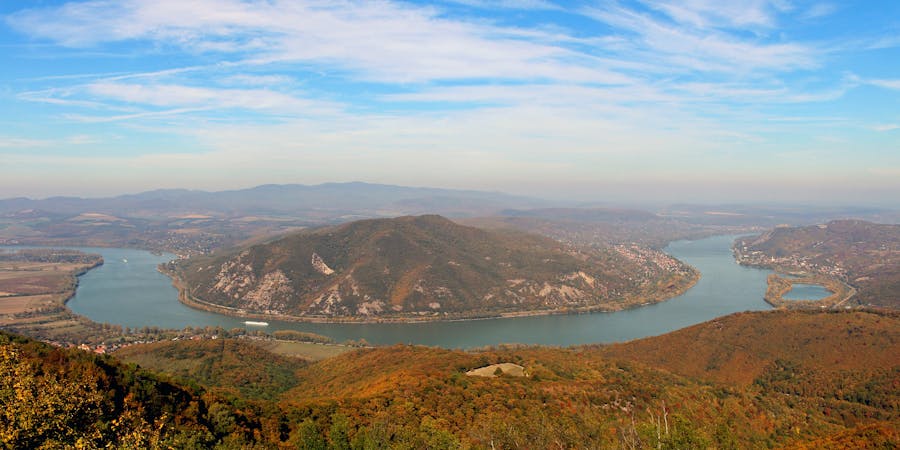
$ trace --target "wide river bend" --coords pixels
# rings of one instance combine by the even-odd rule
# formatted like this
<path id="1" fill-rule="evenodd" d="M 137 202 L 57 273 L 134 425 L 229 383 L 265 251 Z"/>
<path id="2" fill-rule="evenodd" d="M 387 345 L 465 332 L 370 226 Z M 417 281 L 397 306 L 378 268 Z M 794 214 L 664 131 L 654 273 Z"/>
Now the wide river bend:
<path id="1" fill-rule="evenodd" d="M 577 344 L 614 342 L 661 334 L 738 311 L 771 309 L 762 299 L 766 289 L 766 278 L 770 271 L 740 266 L 733 260 L 730 246 L 736 236 L 716 236 L 693 241 L 675 241 L 665 249 L 668 253 L 698 269 L 702 275 L 700 281 L 683 295 L 661 303 L 619 312 L 566 315 L 554 315 L 452 322 L 347 324 L 303 323 L 270 321 L 266 331 L 290 329 L 322 334 L 339 341 L 364 339 L 373 344 L 409 343 L 454 348 L 467 348 L 505 343 L 520 343 L 565 346 Z M 153 326 L 178 329 L 190 326 L 246 327 L 241 319 L 193 309 L 180 303 L 170 279 L 157 271 L 157 265 L 173 258 L 171 254 L 157 255 L 134 249 L 79 247 L 82 251 L 102 254 L 106 263 L 82 276 L 76 294 L 68 304 L 72 310 L 93 320 L 131 327 Z"/>

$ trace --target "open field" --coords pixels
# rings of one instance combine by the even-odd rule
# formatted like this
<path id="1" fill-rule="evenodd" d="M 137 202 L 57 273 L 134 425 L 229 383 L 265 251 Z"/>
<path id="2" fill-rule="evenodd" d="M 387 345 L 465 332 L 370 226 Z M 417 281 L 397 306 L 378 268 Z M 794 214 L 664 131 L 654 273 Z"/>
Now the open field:
<path id="1" fill-rule="evenodd" d="M 6 295 L 31 295 L 55 293 L 60 293 L 70 290 L 74 282 L 73 274 L 79 273 L 93 266 L 93 264 L 79 263 L 22 262 L 18 261 L 6 261 L 0 260 L 0 291 Z"/>
<path id="2" fill-rule="evenodd" d="M 317 361 L 333 357 L 354 349 L 355 348 L 342 345 L 276 340 L 263 342 L 261 346 L 272 353 L 283 356 L 298 358 L 310 361 Z"/>
<path id="3" fill-rule="evenodd" d="M 30 312 L 59 305 L 61 301 L 61 294 L 45 294 L 41 295 L 28 295 L 0 296 L 0 315 L 15 314 L 25 312 Z"/>
<path id="4" fill-rule="evenodd" d="M 0 261 L 0 312 L 0 327 L 36 337 L 49 342 L 81 341 L 81 337 L 96 336 L 98 325 L 73 314 L 65 307 L 65 303 L 74 293 L 77 283 L 77 275 L 101 264 L 104 260 L 99 256 L 70 251 L 31 250 L 4 254 Z"/>
<path id="5" fill-rule="evenodd" d="M 74 289 L 77 284 L 76 275 L 96 266 L 102 263 L 102 258 L 95 256 L 80 263 L 60 263 L 49 261 L 24 261 L 12 259 L 0 259 L 0 314 L 21 316 L 45 310 L 63 306 L 65 301 L 74 293 Z"/>

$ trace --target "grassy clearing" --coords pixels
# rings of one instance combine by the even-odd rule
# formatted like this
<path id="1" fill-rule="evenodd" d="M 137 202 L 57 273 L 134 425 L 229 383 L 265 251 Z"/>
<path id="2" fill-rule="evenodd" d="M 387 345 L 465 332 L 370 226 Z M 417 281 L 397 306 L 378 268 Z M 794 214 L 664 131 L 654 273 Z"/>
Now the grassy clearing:
<path id="1" fill-rule="evenodd" d="M 262 347 L 273 353 L 284 356 L 298 358 L 310 361 L 317 361 L 333 357 L 351 350 L 354 348 L 340 345 L 333 345 L 287 341 L 268 341 L 262 343 Z"/>

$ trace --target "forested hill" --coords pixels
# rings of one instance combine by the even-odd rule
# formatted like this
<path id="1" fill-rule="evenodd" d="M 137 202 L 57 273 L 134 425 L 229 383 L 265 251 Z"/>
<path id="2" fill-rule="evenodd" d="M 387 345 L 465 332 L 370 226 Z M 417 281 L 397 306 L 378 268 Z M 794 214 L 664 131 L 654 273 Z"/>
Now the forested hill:
<path id="1" fill-rule="evenodd" d="M 294 234 L 272 242 L 253 246 L 235 253 L 193 258 L 175 269 L 193 297 L 200 301 L 256 313 L 329 318 L 464 318 L 532 311 L 587 310 L 615 310 L 645 302 L 659 301 L 680 293 L 696 279 L 696 271 L 659 252 L 632 250 L 580 251 L 544 237 L 509 230 L 492 232 L 462 225 L 436 215 L 366 220 Z"/>
<path id="2" fill-rule="evenodd" d="M 727 384 L 748 385 L 765 375 L 775 361 L 781 361 L 803 370 L 806 375 L 838 380 L 850 373 L 862 373 L 875 372 L 900 366 L 900 313 L 879 311 L 839 312 L 797 311 L 764 311 L 733 314 L 659 336 L 599 347 L 597 351 L 598 357 L 630 360 L 683 375 Z"/>
<path id="3" fill-rule="evenodd" d="M 518 448 L 897 448 L 900 419 L 899 362 L 900 315 L 862 311 L 822 312 L 776 311 L 733 315 L 663 336 L 618 345 L 565 348 L 510 346 L 467 352 L 404 345 L 358 350 L 312 364 L 286 362 L 248 341 L 181 341 L 128 348 L 128 358 L 197 362 L 189 369 L 170 367 L 191 389 L 116 360 L 73 350 L 60 350 L 22 338 L 0 333 L 0 424 L 3 444 L 12 448 L 61 447 L 82 442 L 86 446 L 204 448 Z M 471 376 L 471 370 L 499 363 L 522 368 L 523 372 L 482 371 L 482 376 Z M 245 387 L 258 381 L 272 391 L 267 394 Z"/>
<path id="4" fill-rule="evenodd" d="M 120 363 L 116 359 L 73 349 L 65 350 L 0 331 L 0 442 L 4 448 L 63 448 L 77 446 L 81 448 L 155 448 L 171 446 L 180 447 L 210 443 L 214 440 L 212 429 L 205 416 L 206 406 L 196 391 L 179 385 L 162 376 Z"/>

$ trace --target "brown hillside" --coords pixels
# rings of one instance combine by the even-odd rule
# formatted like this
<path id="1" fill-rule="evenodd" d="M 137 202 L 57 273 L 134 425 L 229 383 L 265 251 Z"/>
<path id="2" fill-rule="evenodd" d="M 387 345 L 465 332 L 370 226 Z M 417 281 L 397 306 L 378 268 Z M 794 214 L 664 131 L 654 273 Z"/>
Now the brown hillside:
<path id="1" fill-rule="evenodd" d="M 870 372 L 892 369 L 900 365 L 900 314 L 894 313 L 865 311 L 843 312 L 768 311 L 734 314 L 663 335 L 598 348 L 597 355 L 602 357 L 628 359 L 688 376 L 725 383 L 750 384 L 759 377 L 778 360 L 789 361 L 801 365 L 811 371 L 834 374 L 843 371 L 857 371 Z"/>
<path id="2" fill-rule="evenodd" d="M 897 448 L 900 419 L 900 365 L 897 361 L 897 314 L 860 312 L 818 313 L 777 311 L 734 315 L 664 336 L 609 347 L 506 347 L 466 352 L 414 346 L 398 346 L 357 350 L 304 366 L 301 362 L 288 366 L 256 344 L 242 340 L 177 341 L 137 347 L 133 350 L 146 363 L 166 365 L 196 385 L 201 397 L 106 357 L 37 345 L 0 339 L 0 382 L 0 403 L 10 419 L 37 412 L 54 419 L 33 403 L 19 400 L 45 391 L 55 399 L 71 391 L 74 402 L 54 402 L 51 406 L 81 405 L 82 397 L 105 405 L 104 392 L 121 392 L 128 385 L 128 395 L 114 394 L 116 400 L 140 399 L 133 409 L 109 402 L 109 413 L 67 415 L 78 419 L 65 424 L 68 444 L 89 434 L 95 445 L 115 447 L 123 441 L 104 433 L 127 412 L 156 411 L 152 421 L 138 422 L 140 433 L 125 429 L 126 437 L 145 440 L 134 448 L 351 448 L 720 448 Z M 465 372 L 501 362 L 522 366 L 529 376 L 470 377 Z M 752 369 L 760 368 L 752 382 L 734 377 L 736 361 L 749 361 Z M 0 421 L 25 432 L 41 431 L 42 421 Z M 31 448 L 54 443 L 46 433 L 12 448 Z M 669 359 L 659 357 L 666 353 L 687 360 L 694 373 Z M 245 390 L 259 381 L 260 393 Z M 152 430 L 163 430 L 165 435 L 154 439 Z M 82 417 L 97 424 L 85 429 Z M 747 353 L 745 358 L 715 357 Z M 78 396 L 88 385 L 87 396 Z"/>
<path id="3" fill-rule="evenodd" d="M 815 313 L 775 311 L 734 315 L 659 337 L 606 347 L 589 346 L 569 348 L 525 347 L 466 352 L 411 346 L 399 346 L 360 350 L 310 365 L 297 371 L 298 386 L 282 395 L 282 408 L 323 418 L 336 409 L 359 427 L 359 433 L 372 433 L 391 442 L 404 442 L 429 420 L 470 446 L 505 448 L 627 448 L 637 440 L 636 448 L 792 448 L 812 442 L 837 448 L 843 445 L 896 445 L 899 404 L 898 315 L 865 312 Z M 501 362 L 522 365 L 530 376 L 487 378 L 466 376 L 465 371 Z M 664 419 L 669 421 L 670 432 L 665 434 Z"/>
<path id="4" fill-rule="evenodd" d="M 668 257 L 637 252 L 580 251 L 550 239 L 514 231 L 492 232 L 457 224 L 437 215 L 359 221 L 333 227 L 301 232 L 266 244 L 252 246 L 236 253 L 194 259 L 172 268 L 189 288 L 191 302 L 230 308 L 226 311 L 312 318 L 356 319 L 377 318 L 465 318 L 531 311 L 587 310 L 615 310 L 651 301 L 660 301 L 680 293 L 697 278 L 694 270 Z"/>

